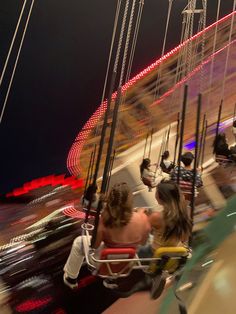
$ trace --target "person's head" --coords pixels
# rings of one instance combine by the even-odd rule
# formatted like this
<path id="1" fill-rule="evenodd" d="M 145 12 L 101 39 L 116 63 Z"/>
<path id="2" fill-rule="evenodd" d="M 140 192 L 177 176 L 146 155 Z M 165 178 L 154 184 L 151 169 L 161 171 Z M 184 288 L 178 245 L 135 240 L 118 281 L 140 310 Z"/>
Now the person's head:
<path id="1" fill-rule="evenodd" d="M 236 118 L 233 122 L 233 127 L 236 128 Z"/>
<path id="2" fill-rule="evenodd" d="M 218 148 L 223 145 L 227 145 L 227 141 L 225 133 L 220 133 L 216 135 L 214 140 L 213 143 L 213 153 L 216 153 L 217 152 L 217 148 Z"/>
<path id="3" fill-rule="evenodd" d="M 181 161 L 184 165 L 186 167 L 191 165 L 193 160 L 194 160 L 194 155 L 190 152 L 185 152 L 181 157 Z"/>
<path id="4" fill-rule="evenodd" d="M 124 226 L 128 224 L 131 218 L 133 209 L 132 198 L 132 193 L 127 183 L 118 183 L 114 184 L 110 191 L 106 200 L 105 205 L 103 212 L 103 221 L 105 226 L 110 228 L 119 227 L 117 228 Z"/>
<path id="5" fill-rule="evenodd" d="M 89 201 L 91 200 L 95 200 L 94 199 L 96 195 L 97 190 L 98 188 L 96 184 L 95 186 L 92 184 L 90 184 L 86 190 L 84 194 L 84 198 Z"/>
<path id="6" fill-rule="evenodd" d="M 165 151 L 162 156 L 163 160 L 164 160 L 168 159 L 170 155 L 169 151 Z"/>
<path id="7" fill-rule="evenodd" d="M 184 234 L 189 236 L 191 232 L 192 224 L 188 214 L 187 209 L 186 202 L 183 195 L 178 186 L 175 182 L 168 180 L 163 180 L 157 185 L 156 192 L 156 198 L 158 203 L 162 205 L 164 209 L 163 213 L 165 228 L 163 235 L 164 238 L 167 239 L 173 236 L 181 238 Z"/>
<path id="8" fill-rule="evenodd" d="M 144 158 L 140 166 L 140 173 L 143 174 L 141 173 L 145 170 L 143 169 L 148 169 L 150 166 L 151 160 L 149 158 L 145 158 L 145 160 Z"/>

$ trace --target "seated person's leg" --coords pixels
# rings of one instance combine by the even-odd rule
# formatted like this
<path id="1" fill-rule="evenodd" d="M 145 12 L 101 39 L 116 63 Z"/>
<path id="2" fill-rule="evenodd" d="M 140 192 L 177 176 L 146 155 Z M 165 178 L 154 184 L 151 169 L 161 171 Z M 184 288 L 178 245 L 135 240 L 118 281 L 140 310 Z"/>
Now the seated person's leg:
<path id="1" fill-rule="evenodd" d="M 65 275 L 64 276 L 64 280 L 65 284 L 66 284 L 72 288 L 73 285 L 76 285 L 76 280 L 80 271 L 84 258 L 84 254 L 82 246 L 82 236 L 78 236 L 74 241 L 71 250 L 70 254 L 64 267 L 64 271 Z"/>

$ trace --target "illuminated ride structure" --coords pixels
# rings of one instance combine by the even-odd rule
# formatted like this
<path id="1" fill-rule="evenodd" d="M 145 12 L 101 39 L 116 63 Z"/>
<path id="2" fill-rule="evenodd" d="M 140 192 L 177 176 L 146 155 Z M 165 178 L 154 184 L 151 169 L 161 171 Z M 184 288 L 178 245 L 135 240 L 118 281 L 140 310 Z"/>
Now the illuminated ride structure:
<path id="1" fill-rule="evenodd" d="M 141 184 L 139 168 L 143 155 L 147 133 L 152 133 L 150 149 L 150 158 L 156 160 L 164 133 L 170 128 L 169 150 L 173 157 L 174 151 L 174 139 L 176 135 L 176 122 L 179 111 L 181 112 L 184 95 L 188 85 L 187 109 L 185 116 L 185 132 L 183 132 L 183 142 L 186 149 L 190 150 L 195 147 L 194 137 L 196 132 L 197 112 L 197 105 L 200 92 L 202 96 L 202 111 L 207 118 L 206 152 L 202 161 L 206 163 L 212 158 L 212 150 L 210 146 L 217 130 L 225 129 L 232 126 L 235 97 L 234 88 L 236 60 L 236 49 L 235 0 L 233 12 L 205 29 L 206 15 L 206 6 L 203 15 L 203 30 L 192 36 L 192 32 L 183 34 L 180 45 L 162 57 L 126 83 L 121 89 L 122 94 L 112 150 L 116 150 L 111 181 L 121 179 L 129 184 L 134 192 L 139 195 L 139 183 Z M 59 209 L 59 217 L 49 216 L 49 220 L 30 226 L 32 231 L 14 239 L 0 249 L 0 259 L 4 258 L 2 277 L 4 282 L 13 287 L 12 308 L 16 309 L 16 313 L 29 312 L 35 313 L 39 307 L 42 313 L 63 313 L 65 304 L 61 304 L 63 289 L 54 295 L 50 294 L 61 280 L 62 265 L 68 253 L 72 239 L 83 233 L 83 248 L 87 264 L 92 268 L 91 260 L 102 265 L 98 268 L 93 269 L 96 278 L 90 275 L 80 287 L 83 292 L 90 281 L 95 281 L 97 277 L 119 280 L 129 275 L 133 269 L 142 270 L 147 266 L 140 264 L 142 260 L 137 256 L 133 247 L 124 258 L 124 248 L 113 248 L 109 252 L 103 249 L 99 260 L 94 255 L 94 245 L 101 207 L 98 206 L 95 219 L 89 215 L 89 205 L 87 209 L 85 220 L 79 217 L 76 221 L 64 216 L 71 216 L 64 213 L 75 209 L 71 204 Z M 97 178 L 101 183 L 102 169 L 106 169 L 108 150 L 112 132 L 116 99 L 117 93 L 113 93 L 107 124 L 106 122 L 107 101 L 103 102 L 85 125 L 77 137 L 69 152 L 67 164 L 74 183 L 81 184 L 77 177 L 88 178 L 89 158 L 100 160 L 99 172 Z M 176 252 L 167 247 L 163 253 L 147 260 L 155 263 L 157 269 L 153 273 L 162 281 L 156 286 L 152 284 L 151 294 L 154 299 L 161 295 L 166 282 L 165 274 L 174 274 L 170 271 L 180 271 L 190 255 L 186 248 L 175 247 L 174 250 L 184 249 L 184 252 Z M 136 197 L 135 206 L 152 206 L 155 201 L 154 195 L 145 189 L 146 194 Z M 166 256 L 168 254 L 168 261 L 177 260 L 177 265 L 174 270 L 167 267 Z M 191 6 L 194 1 L 189 0 L 190 10 L 185 10 L 187 25 L 188 15 L 195 10 Z M 99 158 L 98 153 L 102 137 L 105 144 Z M 103 179 L 101 192 L 106 193 L 110 178 L 103 187 Z M 30 296 L 26 290 L 30 286 L 37 287 Z M 125 272 L 117 271 L 117 264 L 124 266 Z M 106 123 L 107 131 L 104 138 L 101 131 Z M 236 214 L 231 207 L 228 213 L 229 217 Z M 16 193 L 23 193 L 28 186 L 24 186 Z M 96 289 L 96 293 L 89 293 L 89 304 L 91 295 L 95 296 L 100 289 Z M 50 185 L 54 186 L 54 180 L 59 178 L 53 177 Z M 219 104 L 223 111 L 219 117 Z M 89 235 L 93 229 L 91 245 Z M 49 304 L 51 309 L 41 309 Z M 82 296 L 79 301 L 86 304 Z M 110 269 L 113 262 L 116 269 Z M 193 184 L 192 200 L 195 193 Z M 180 153 L 183 147 L 179 143 Z M 91 169 L 90 178 L 94 175 Z M 45 276 L 34 276 L 41 273 Z M 40 290 L 43 295 L 37 295 Z M 97 303 L 102 303 L 100 297 Z M 37 206 L 37 202 L 30 205 Z"/>
<path id="2" fill-rule="evenodd" d="M 236 76 L 236 30 L 235 11 L 232 13 L 199 32 L 163 56 L 127 82 L 122 88 L 123 99 L 119 112 L 114 142 L 116 153 L 113 169 L 123 164 L 128 165 L 131 161 L 129 152 L 136 151 L 134 161 L 141 162 L 146 135 L 152 130 L 154 135 L 154 142 L 160 140 L 160 131 L 172 124 L 171 135 L 173 137 L 178 112 L 180 112 L 183 96 L 183 86 L 188 83 L 188 103 L 186 111 L 184 143 L 190 145 L 195 132 L 197 104 L 197 97 L 200 90 L 202 97 L 202 112 L 206 113 L 208 124 L 207 140 L 212 137 L 210 145 L 213 140 L 213 135 L 218 114 L 218 109 L 222 99 L 223 107 L 221 115 L 222 124 L 232 125 L 233 109 L 236 98 L 234 90 L 234 84 Z M 68 169 L 72 175 L 85 177 L 88 170 L 88 157 L 99 143 L 107 102 L 104 101 L 83 127 L 76 138 L 69 152 L 67 163 Z M 107 132 L 101 162 L 101 169 L 104 166 L 110 131 Z M 116 93 L 114 93 L 108 125 L 112 117 Z M 213 155 L 206 150 L 205 161 Z M 122 153 L 128 155 L 125 159 L 121 158 Z"/>

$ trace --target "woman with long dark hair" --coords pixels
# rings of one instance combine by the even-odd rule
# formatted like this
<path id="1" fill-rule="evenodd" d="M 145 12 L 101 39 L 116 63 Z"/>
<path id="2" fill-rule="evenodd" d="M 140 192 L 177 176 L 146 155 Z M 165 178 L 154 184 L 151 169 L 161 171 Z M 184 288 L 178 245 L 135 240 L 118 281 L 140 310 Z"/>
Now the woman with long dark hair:
<path id="1" fill-rule="evenodd" d="M 156 182 L 155 174 L 151 169 L 151 160 L 149 158 L 145 158 L 140 165 L 140 172 L 141 178 L 144 184 L 148 186 L 150 189 L 151 191 L 151 188 L 155 187 L 157 183 Z"/>
<path id="2" fill-rule="evenodd" d="M 156 199 L 163 208 L 163 210 L 154 212 L 149 216 L 149 220 L 152 227 L 153 233 L 153 239 L 151 244 L 145 247 L 141 247 L 139 251 L 140 257 L 151 257 L 157 248 L 171 246 L 183 246 L 188 240 L 191 233 L 192 228 L 192 224 L 185 200 L 183 195 L 178 186 L 175 182 L 168 180 L 163 180 L 157 185 L 156 192 Z"/>
<path id="3" fill-rule="evenodd" d="M 227 141 L 225 133 L 220 133 L 216 135 L 213 144 L 213 154 L 218 155 L 224 156 L 228 158 L 230 158 L 229 157 L 231 153 Z"/>

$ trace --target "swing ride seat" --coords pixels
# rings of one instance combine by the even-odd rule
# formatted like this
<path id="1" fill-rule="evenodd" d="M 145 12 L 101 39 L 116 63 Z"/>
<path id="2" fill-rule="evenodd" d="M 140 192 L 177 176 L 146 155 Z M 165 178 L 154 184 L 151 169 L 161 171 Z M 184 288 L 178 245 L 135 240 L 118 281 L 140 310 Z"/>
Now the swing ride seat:
<path id="1" fill-rule="evenodd" d="M 101 251 L 100 256 L 100 260 L 104 261 L 97 270 L 97 276 L 104 278 L 108 278 L 109 277 L 113 278 L 118 277 L 127 277 L 130 273 L 135 262 L 131 260 L 136 257 L 136 249 L 132 247 L 128 247 L 130 248 L 105 248 Z M 126 261 L 126 259 L 128 260 L 130 261 Z"/>
<path id="2" fill-rule="evenodd" d="M 170 275 L 177 278 L 177 274 L 179 275 L 181 270 L 186 263 L 187 259 L 190 257 L 189 250 L 184 247 L 161 247 L 156 250 L 154 254 L 154 258 L 159 258 L 158 262 L 152 262 L 150 265 L 150 270 L 154 275 L 154 276 L 150 292 L 151 299 L 156 299 L 160 297 L 165 287 L 167 279 Z M 178 280 L 179 278 L 180 276 L 178 276 Z"/>
<path id="3" fill-rule="evenodd" d="M 159 260 L 150 263 L 150 271 L 155 274 L 161 270 L 162 271 L 166 271 L 170 274 L 173 273 L 179 269 L 186 261 L 189 255 L 189 251 L 188 248 L 184 247 L 162 247 L 157 249 L 154 253 L 154 258 L 158 258 Z"/>
<path id="4" fill-rule="evenodd" d="M 150 180 L 146 178 L 142 177 L 141 178 L 141 179 L 144 185 L 148 186 L 149 188 L 153 188 L 153 186 Z"/>
<path id="5" fill-rule="evenodd" d="M 229 165 L 232 165 L 233 161 L 234 160 L 230 160 L 227 156 L 221 155 L 216 155 L 215 157 L 215 161 L 221 166 L 225 167 Z"/>
<path id="6" fill-rule="evenodd" d="M 193 183 L 189 181 L 185 181 L 180 179 L 179 184 L 180 189 L 182 192 L 185 198 L 185 199 L 190 201 L 192 197 L 192 193 Z M 195 192 L 195 196 L 197 196 L 196 190 Z"/>
<path id="7" fill-rule="evenodd" d="M 138 258 L 135 248 L 129 247 L 131 248 L 106 248 L 101 251 L 99 260 L 92 256 L 93 262 L 96 262 L 96 275 L 104 279 L 104 285 L 108 288 L 112 290 L 121 297 L 127 297 L 140 290 L 150 290 L 151 298 L 155 299 L 159 297 L 164 289 L 167 277 L 171 274 L 173 276 L 176 271 L 183 267 L 189 255 L 188 249 L 184 247 L 163 247 L 156 250 L 152 258 Z M 150 262 L 149 266 L 141 262 Z"/>

